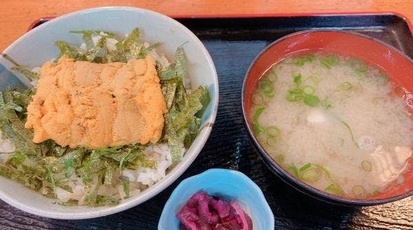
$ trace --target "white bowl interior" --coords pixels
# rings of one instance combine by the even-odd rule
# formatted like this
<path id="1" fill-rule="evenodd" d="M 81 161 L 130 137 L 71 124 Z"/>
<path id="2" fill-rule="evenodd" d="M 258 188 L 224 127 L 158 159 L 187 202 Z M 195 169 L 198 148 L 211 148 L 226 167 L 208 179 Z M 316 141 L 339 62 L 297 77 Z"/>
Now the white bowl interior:
<path id="1" fill-rule="evenodd" d="M 99 30 L 110 31 L 120 35 L 125 35 L 137 27 L 141 30 L 141 39 L 152 43 L 161 42 L 160 52 L 165 54 L 169 58 L 173 58 L 176 50 L 179 46 L 183 45 L 188 63 L 188 72 L 191 77 L 191 83 L 194 88 L 200 85 L 208 87 L 211 100 L 203 115 L 200 133 L 180 163 L 168 173 L 166 177 L 140 194 L 129 198 L 123 201 L 119 205 L 111 207 L 96 207 L 66 206 L 56 204 L 56 200 L 46 198 L 16 182 L 0 177 L 0 198 L 11 205 L 27 212 L 41 216 L 59 219 L 84 219 L 102 216 L 122 211 L 135 206 L 147 200 L 156 195 L 172 183 L 188 168 L 198 155 L 210 134 L 217 113 L 218 103 L 218 80 L 216 70 L 211 57 L 202 42 L 189 30 L 178 22 L 164 15 L 148 10 L 129 7 L 105 7 L 89 9 L 71 13 L 54 19 L 31 30 L 8 47 L 0 58 L 0 75 L 7 74 L 6 82 L 0 80 L 0 84 L 16 84 L 17 77 L 24 84 L 28 84 L 27 79 L 16 73 L 10 74 L 9 70 L 15 65 L 10 60 L 31 68 L 40 66 L 45 62 L 58 56 L 58 48 L 53 44 L 60 39 L 75 45 L 83 43 L 81 36 L 76 34 L 69 34 L 73 30 Z"/>

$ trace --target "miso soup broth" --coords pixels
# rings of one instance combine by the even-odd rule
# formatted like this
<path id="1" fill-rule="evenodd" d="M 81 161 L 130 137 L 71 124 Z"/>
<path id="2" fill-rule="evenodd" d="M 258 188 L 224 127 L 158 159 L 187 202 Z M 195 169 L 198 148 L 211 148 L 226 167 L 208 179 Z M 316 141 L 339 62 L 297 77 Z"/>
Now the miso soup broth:
<path id="1" fill-rule="evenodd" d="M 379 193 L 392 182 L 403 183 L 403 171 L 406 167 L 408 159 L 412 156 L 413 121 L 403 97 L 395 93 L 395 87 L 378 67 L 368 65 L 360 59 L 352 57 L 345 57 L 334 54 L 311 53 L 304 56 L 291 56 L 272 66 L 260 79 L 252 95 L 251 119 L 254 133 L 263 148 L 288 172 L 302 181 L 328 193 L 359 199 Z"/>

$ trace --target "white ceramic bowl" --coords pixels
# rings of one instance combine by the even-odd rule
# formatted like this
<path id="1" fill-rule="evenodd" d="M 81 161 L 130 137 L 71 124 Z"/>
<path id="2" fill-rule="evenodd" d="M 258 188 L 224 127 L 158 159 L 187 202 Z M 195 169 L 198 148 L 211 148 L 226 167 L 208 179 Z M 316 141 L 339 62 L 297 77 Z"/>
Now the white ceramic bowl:
<path id="1" fill-rule="evenodd" d="M 226 169 L 214 168 L 215 169 L 210 169 L 202 173 L 183 180 L 175 189 L 165 205 L 158 224 L 158 230 L 170 230 L 179 229 L 179 221 L 176 215 L 181 208 L 182 208 L 192 195 L 201 190 L 211 195 L 217 195 L 229 200 L 236 200 L 247 214 L 250 216 L 253 223 L 253 229 L 274 229 L 274 215 L 266 200 L 264 195 L 258 185 L 253 182 L 248 176 L 238 171 Z"/>
<path id="2" fill-rule="evenodd" d="M 121 35 L 127 34 L 137 27 L 141 30 L 141 39 L 150 42 L 161 42 L 160 52 L 165 53 L 168 58 L 173 58 L 177 48 L 185 43 L 184 48 L 188 63 L 188 71 L 191 78 L 192 88 L 200 85 L 207 86 L 209 90 L 211 101 L 202 118 L 201 131 L 179 164 L 175 167 L 160 181 L 148 189 L 123 201 L 117 206 L 107 207 L 64 206 L 56 204 L 56 200 L 46 198 L 22 185 L 0 176 L 0 198 L 9 204 L 26 212 L 45 217 L 60 219 L 87 219 L 116 213 L 133 207 L 153 197 L 170 185 L 175 180 L 188 168 L 198 155 L 209 136 L 216 117 L 218 105 L 218 80 L 216 70 L 212 58 L 203 44 L 191 31 L 177 21 L 159 13 L 144 9 L 125 7 L 103 7 L 74 12 L 54 19 L 33 29 L 10 45 L 3 53 L 0 59 L 0 89 L 4 89 L 6 85 L 26 84 L 29 82 L 17 74 L 10 74 L 9 70 L 14 66 L 12 60 L 22 65 L 30 67 L 37 67 L 49 60 L 58 56 L 59 52 L 54 43 L 58 40 L 66 41 L 72 44 L 82 44 L 81 36 L 68 33 L 72 30 L 86 30 L 90 29 L 108 31 Z"/>

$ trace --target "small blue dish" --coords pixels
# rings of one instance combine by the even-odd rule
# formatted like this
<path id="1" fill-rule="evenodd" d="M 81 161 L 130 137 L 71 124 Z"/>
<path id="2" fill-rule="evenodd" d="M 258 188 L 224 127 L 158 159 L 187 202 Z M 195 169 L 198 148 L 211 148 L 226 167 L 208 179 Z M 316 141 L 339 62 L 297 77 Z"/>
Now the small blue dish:
<path id="1" fill-rule="evenodd" d="M 211 195 L 217 195 L 229 200 L 236 200 L 247 214 L 251 217 L 253 224 L 253 229 L 274 229 L 274 216 L 261 190 L 251 179 L 241 172 L 233 170 L 216 168 L 214 169 L 210 169 L 200 174 L 188 178 L 182 181 L 175 189 L 166 203 L 161 215 L 158 225 L 159 230 L 179 230 L 179 221 L 176 215 L 178 212 L 192 195 L 201 190 L 206 192 Z"/>

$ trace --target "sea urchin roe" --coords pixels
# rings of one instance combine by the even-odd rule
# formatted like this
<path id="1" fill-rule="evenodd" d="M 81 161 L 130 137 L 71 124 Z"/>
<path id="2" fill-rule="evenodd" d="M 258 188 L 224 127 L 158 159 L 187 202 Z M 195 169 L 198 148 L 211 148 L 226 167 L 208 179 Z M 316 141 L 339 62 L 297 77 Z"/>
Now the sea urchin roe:
<path id="1" fill-rule="evenodd" d="M 28 107 L 28 116 L 25 127 L 34 130 L 33 142 L 38 143 L 51 139 L 61 146 L 80 147 L 86 147 L 92 149 L 129 144 L 145 144 L 149 142 L 156 143 L 161 137 L 164 124 L 164 115 L 167 110 L 155 64 L 155 60 L 149 55 L 144 59 L 132 59 L 125 63 L 115 63 L 101 64 L 79 61 L 63 57 L 59 59 L 57 65 L 50 62 L 45 63 L 41 69 L 36 93 Z"/>
<path id="2" fill-rule="evenodd" d="M 381 192 L 393 182 L 403 181 L 403 173 L 409 160 L 412 156 L 413 120 L 404 100 L 394 92 L 395 87 L 381 70 L 374 66 L 367 65 L 362 59 L 314 52 L 306 56 L 298 57 L 291 56 L 272 66 L 260 79 L 252 95 L 253 104 L 249 115 L 258 140 L 265 150 L 289 172 L 299 179 L 321 190 L 338 195 L 361 199 Z M 268 95 L 269 88 L 276 95 Z M 268 83 L 263 90 L 262 81 Z"/>
<path id="3" fill-rule="evenodd" d="M 180 230 L 220 229 L 247 230 L 252 230 L 253 228 L 251 218 L 246 214 L 236 200 L 229 201 L 218 196 L 212 196 L 203 191 L 200 191 L 191 196 L 191 197 L 180 210 L 177 214 L 177 217 L 180 221 Z"/>

